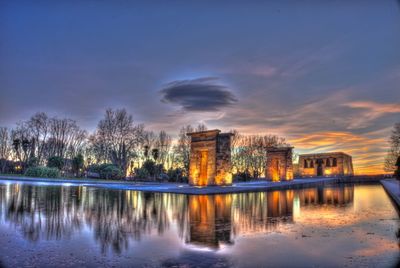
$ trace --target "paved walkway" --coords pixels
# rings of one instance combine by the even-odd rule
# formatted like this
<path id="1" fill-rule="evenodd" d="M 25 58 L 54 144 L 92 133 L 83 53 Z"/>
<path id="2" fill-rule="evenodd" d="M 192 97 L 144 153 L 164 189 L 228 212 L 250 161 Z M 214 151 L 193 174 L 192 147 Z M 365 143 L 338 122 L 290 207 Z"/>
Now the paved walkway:
<path id="1" fill-rule="evenodd" d="M 394 179 L 389 179 L 385 180 L 381 180 L 381 183 L 387 192 L 391 197 L 397 205 L 397 206 L 400 210 L 400 182 Z"/>
<path id="2" fill-rule="evenodd" d="M 206 194 L 220 194 L 227 193 L 250 192 L 285 189 L 298 188 L 332 183 L 336 183 L 339 179 L 335 178 L 323 178 L 301 179 L 296 179 L 292 181 L 277 182 L 259 181 L 243 182 L 235 183 L 231 186 L 196 187 L 181 183 L 168 183 L 146 182 L 114 181 L 96 181 L 88 179 L 56 179 L 42 178 L 20 177 L 14 177 L 0 176 L 0 181 L 20 181 L 26 183 L 39 184 L 64 185 L 96 187 L 114 189 L 135 190 L 139 191 L 154 192 L 176 193 L 187 194 L 195 194 L 199 195 Z"/>

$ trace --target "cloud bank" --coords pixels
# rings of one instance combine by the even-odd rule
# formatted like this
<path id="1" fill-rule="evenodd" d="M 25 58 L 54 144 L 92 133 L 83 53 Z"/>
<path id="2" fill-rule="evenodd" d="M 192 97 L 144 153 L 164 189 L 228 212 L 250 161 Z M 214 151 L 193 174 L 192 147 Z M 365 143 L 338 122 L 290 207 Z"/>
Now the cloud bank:
<path id="1" fill-rule="evenodd" d="M 211 111 L 218 111 L 225 107 L 237 102 L 237 99 L 233 93 L 225 86 L 217 83 L 217 78 L 209 77 L 200 78 L 191 80 L 178 80 L 168 83 L 166 87 L 159 92 L 162 94 L 161 102 L 168 103 L 180 106 L 183 110 L 188 111 L 202 112 Z"/>

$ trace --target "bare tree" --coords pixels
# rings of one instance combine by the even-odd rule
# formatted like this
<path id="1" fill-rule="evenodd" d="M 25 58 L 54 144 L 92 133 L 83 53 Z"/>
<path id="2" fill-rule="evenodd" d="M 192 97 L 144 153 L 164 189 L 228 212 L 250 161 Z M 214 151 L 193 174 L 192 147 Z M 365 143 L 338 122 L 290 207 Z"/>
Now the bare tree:
<path id="1" fill-rule="evenodd" d="M 8 128 L 4 127 L 0 127 L 0 159 L 1 167 L 0 165 L 1 171 L 2 174 L 3 172 L 4 174 L 7 161 L 10 157 L 11 153 L 10 141 L 10 137 Z"/>
<path id="2" fill-rule="evenodd" d="M 49 138 L 50 120 L 48 116 L 45 113 L 41 112 L 42 113 L 37 113 L 30 118 L 31 119 L 26 122 L 27 127 L 28 127 L 32 137 L 35 141 L 36 145 L 36 149 L 35 156 L 37 157 L 38 163 L 42 163 L 45 159 L 45 149 L 48 138 Z"/>
<path id="3" fill-rule="evenodd" d="M 165 168 L 166 164 L 169 168 L 170 164 L 168 161 L 169 160 L 168 156 L 170 153 L 172 141 L 171 136 L 168 135 L 165 131 L 161 130 L 159 133 L 156 145 L 159 151 L 159 161 Z"/>
<path id="4" fill-rule="evenodd" d="M 400 123 L 396 123 L 393 128 L 391 135 L 389 139 L 390 148 L 387 153 L 387 156 L 385 157 L 384 170 L 388 172 L 394 172 L 396 168 L 395 164 L 397 160 L 400 155 Z"/>
<path id="5" fill-rule="evenodd" d="M 208 129 L 206 125 L 202 123 L 198 124 L 198 125 L 195 130 L 197 132 L 207 131 L 207 129 Z"/>
<path id="6" fill-rule="evenodd" d="M 26 122 L 17 123 L 17 127 L 11 131 L 12 146 L 15 154 L 14 158 L 21 162 L 21 163 L 26 164 L 28 159 L 35 156 L 35 141 L 29 128 Z"/>
<path id="7" fill-rule="evenodd" d="M 104 153 L 105 158 L 122 169 L 125 174 L 133 154 L 134 155 L 139 144 L 143 143 L 143 125 L 134 125 L 132 116 L 128 114 L 125 109 L 118 109 L 116 110 L 108 109 L 105 114 L 104 118 L 99 123 L 95 134 L 95 138 L 91 138 L 91 140 L 95 140 L 98 145 L 103 146 L 100 151 Z"/>
<path id="8" fill-rule="evenodd" d="M 233 130 L 232 132 L 235 134 L 232 141 L 232 167 L 235 172 L 249 172 L 254 178 L 258 178 L 260 176 L 265 173 L 266 153 L 266 148 L 273 146 L 287 146 L 285 139 L 274 135 L 242 135 L 237 131 Z"/>
<path id="9" fill-rule="evenodd" d="M 57 156 L 63 158 L 72 158 L 83 151 L 83 146 L 87 135 L 85 130 L 80 129 L 75 120 L 67 119 L 51 118 L 49 122 L 49 137 L 45 143 L 45 152 L 46 158 L 53 156 Z"/>
<path id="10" fill-rule="evenodd" d="M 141 155 L 143 161 L 148 159 L 151 155 L 151 151 L 156 148 L 157 144 L 157 138 L 153 131 L 144 131 L 143 133 L 143 137 L 141 147 L 142 147 L 141 150 L 142 154 Z"/>
<path id="11" fill-rule="evenodd" d="M 193 127 L 190 125 L 188 125 L 181 128 L 178 137 L 177 145 L 174 148 L 175 156 L 177 157 L 175 158 L 176 164 L 175 162 L 176 167 L 180 167 L 184 169 L 188 173 L 190 154 L 190 141 L 191 143 L 190 137 L 186 134 L 194 131 Z"/>

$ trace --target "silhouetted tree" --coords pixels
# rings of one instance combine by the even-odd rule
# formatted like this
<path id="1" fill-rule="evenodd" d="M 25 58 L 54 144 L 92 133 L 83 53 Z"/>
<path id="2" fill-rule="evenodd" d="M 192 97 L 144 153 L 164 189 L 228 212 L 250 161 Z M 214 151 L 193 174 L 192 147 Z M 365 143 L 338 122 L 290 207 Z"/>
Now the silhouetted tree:
<path id="1" fill-rule="evenodd" d="M 125 175 L 131 158 L 135 155 L 135 150 L 143 142 L 143 125 L 134 125 L 132 116 L 128 114 L 125 109 L 116 110 L 108 109 L 105 114 L 104 118 L 99 123 L 96 131 L 95 136 L 92 140 L 95 141 L 95 146 L 102 149 L 99 151 L 104 154 L 104 158 L 120 168 Z"/>
<path id="2" fill-rule="evenodd" d="M 2 174 L 3 172 L 4 174 L 7 163 L 7 161 L 11 156 L 11 152 L 10 139 L 9 130 L 5 127 L 0 127 L 0 159 L 1 163 L 0 170 Z"/>
<path id="3" fill-rule="evenodd" d="M 400 155 L 400 123 L 396 123 L 392 131 L 391 135 L 389 139 L 390 148 L 385 159 L 385 166 L 384 164 L 385 171 L 390 172 L 394 172 L 395 170 L 395 165 L 397 160 Z"/>

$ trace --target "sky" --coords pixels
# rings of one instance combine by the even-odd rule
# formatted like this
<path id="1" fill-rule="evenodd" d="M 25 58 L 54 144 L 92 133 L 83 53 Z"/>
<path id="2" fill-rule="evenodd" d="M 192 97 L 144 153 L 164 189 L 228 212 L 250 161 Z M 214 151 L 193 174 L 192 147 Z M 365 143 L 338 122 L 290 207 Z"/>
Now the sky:
<path id="1" fill-rule="evenodd" d="M 394 123 L 400 121 L 400 4 L 396 1 L 161 1 L 5 1 L 0 1 L 0 126 L 13 127 L 17 121 L 25 120 L 38 111 L 44 111 L 50 115 L 75 119 L 82 128 L 93 131 L 107 108 L 127 108 L 137 123 L 145 123 L 147 128 L 156 131 L 163 129 L 175 136 L 182 125 L 203 123 L 210 129 L 216 128 L 226 131 L 234 129 L 246 134 L 275 134 L 285 137 L 295 148 L 296 153 L 342 151 L 352 155 L 356 174 L 382 173 L 384 157 L 388 148 L 388 137 Z"/>

